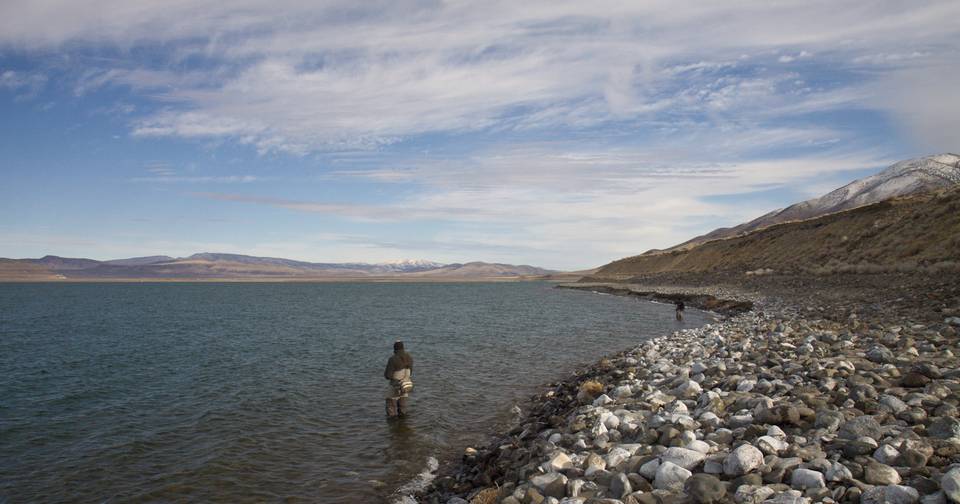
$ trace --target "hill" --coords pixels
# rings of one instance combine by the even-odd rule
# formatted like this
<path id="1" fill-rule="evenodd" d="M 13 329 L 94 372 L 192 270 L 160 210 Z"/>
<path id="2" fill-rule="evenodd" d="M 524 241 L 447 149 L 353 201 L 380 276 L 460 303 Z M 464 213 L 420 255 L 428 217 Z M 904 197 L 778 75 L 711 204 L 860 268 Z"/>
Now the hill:
<path id="1" fill-rule="evenodd" d="M 717 273 L 757 274 L 780 273 L 829 274 L 841 272 L 867 273 L 925 271 L 957 271 L 960 267 L 960 186 L 932 192 L 894 198 L 806 220 L 772 225 L 741 236 L 711 241 L 688 248 L 625 258 L 603 266 L 585 281 L 618 280 L 667 273 Z"/>
<path id="2" fill-rule="evenodd" d="M 520 278 L 551 274 L 556 272 L 530 266 L 474 262 L 463 264 L 445 264 L 423 260 L 405 260 L 380 263 L 315 263 L 279 258 L 220 253 L 199 253 L 182 258 L 155 256 L 99 261 L 89 259 L 48 256 L 38 259 L 0 259 L 0 281 L 24 281 L 71 280 L 89 281 L 104 280 L 350 280 L 358 279 L 417 280 L 447 280 L 466 279 L 470 280 Z"/>
<path id="3" fill-rule="evenodd" d="M 688 248 L 708 241 L 742 235 L 761 228 L 785 222 L 809 219 L 832 213 L 878 202 L 891 198 L 946 188 L 960 183 L 960 155 L 949 153 L 901 161 L 874 175 L 859 179 L 822 196 L 767 213 L 751 221 L 729 228 L 720 228 L 665 250 L 669 251 Z M 648 253 L 658 253 L 664 251 L 658 250 Z"/>

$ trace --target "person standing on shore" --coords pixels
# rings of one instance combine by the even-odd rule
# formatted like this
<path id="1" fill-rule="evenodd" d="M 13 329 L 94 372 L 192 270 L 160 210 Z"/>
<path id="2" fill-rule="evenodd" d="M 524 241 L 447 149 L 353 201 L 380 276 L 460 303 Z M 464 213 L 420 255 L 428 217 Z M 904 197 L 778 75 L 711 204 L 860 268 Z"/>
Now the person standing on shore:
<path id="1" fill-rule="evenodd" d="M 685 305 L 684 305 L 683 301 L 678 300 L 675 304 L 676 306 L 676 320 L 681 321 L 683 318 L 683 313 L 685 309 Z"/>
<path id="2" fill-rule="evenodd" d="M 386 401 L 386 412 L 388 417 L 396 417 L 405 415 L 407 405 L 407 399 L 413 388 L 412 376 L 413 360 L 412 356 L 405 351 L 403 342 L 398 341 L 394 343 L 394 353 L 388 360 L 384 374 L 385 379 L 389 380 Z"/>

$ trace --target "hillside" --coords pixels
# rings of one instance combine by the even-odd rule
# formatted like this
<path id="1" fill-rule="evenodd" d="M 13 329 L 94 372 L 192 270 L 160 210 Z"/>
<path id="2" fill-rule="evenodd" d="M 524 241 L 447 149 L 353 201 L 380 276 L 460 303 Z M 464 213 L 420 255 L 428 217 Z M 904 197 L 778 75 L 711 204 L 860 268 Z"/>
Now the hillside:
<path id="1" fill-rule="evenodd" d="M 858 272 L 863 273 L 956 270 L 960 267 L 960 186 L 933 192 L 892 199 L 807 220 L 773 225 L 739 237 L 710 241 L 688 249 L 629 257 L 607 264 L 586 280 L 620 280 L 664 273 L 688 273 L 721 272 L 742 274 L 770 272 L 828 274 L 840 272 Z"/>
<path id="2" fill-rule="evenodd" d="M 670 248 L 665 251 L 684 249 L 713 240 L 738 236 L 769 226 L 785 222 L 809 219 L 878 202 L 892 198 L 947 188 L 960 183 L 960 155 L 949 153 L 901 161 L 874 175 L 859 179 L 822 196 L 767 213 L 751 221 L 729 228 L 720 228 Z"/>

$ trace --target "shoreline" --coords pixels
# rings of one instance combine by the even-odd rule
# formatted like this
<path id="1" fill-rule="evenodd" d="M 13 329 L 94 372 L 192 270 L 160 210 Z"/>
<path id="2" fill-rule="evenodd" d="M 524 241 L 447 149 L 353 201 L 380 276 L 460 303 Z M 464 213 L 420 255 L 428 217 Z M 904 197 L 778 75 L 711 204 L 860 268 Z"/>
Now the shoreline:
<path id="1" fill-rule="evenodd" d="M 715 287 L 649 287 L 612 281 L 556 286 L 671 302 L 680 299 L 692 306 L 721 313 L 721 322 L 657 337 L 579 370 L 532 398 L 524 417 L 509 430 L 495 434 L 488 446 L 467 449 L 461 462 L 441 474 L 427 490 L 399 502 L 458 504 L 478 502 L 535 503 L 773 502 L 944 502 L 956 484 L 960 493 L 960 422 L 956 418 L 960 401 L 959 318 L 948 316 L 960 306 L 944 308 L 940 323 L 914 313 L 886 313 L 900 324 L 860 319 L 854 311 L 845 317 L 829 317 L 806 303 Z"/>

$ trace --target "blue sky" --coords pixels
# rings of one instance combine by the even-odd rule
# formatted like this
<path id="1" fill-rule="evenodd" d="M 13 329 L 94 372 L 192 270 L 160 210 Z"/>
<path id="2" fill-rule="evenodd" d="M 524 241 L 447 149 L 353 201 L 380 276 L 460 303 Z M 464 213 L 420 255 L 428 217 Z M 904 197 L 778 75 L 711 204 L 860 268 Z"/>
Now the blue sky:
<path id="1" fill-rule="evenodd" d="M 454 263 L 478 259 L 575 270 L 677 243 L 714 228 L 734 224 L 831 189 L 904 158 L 960 150 L 960 103 L 954 90 L 960 78 L 960 28 L 959 2 L 560 2 L 444 2 L 142 1 L 4 2 L 0 12 L 0 257 L 35 257 L 47 254 L 105 259 L 158 254 L 181 256 L 200 251 L 230 252 L 318 261 L 380 261 L 410 257 Z"/>

